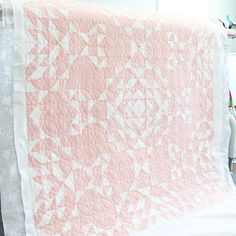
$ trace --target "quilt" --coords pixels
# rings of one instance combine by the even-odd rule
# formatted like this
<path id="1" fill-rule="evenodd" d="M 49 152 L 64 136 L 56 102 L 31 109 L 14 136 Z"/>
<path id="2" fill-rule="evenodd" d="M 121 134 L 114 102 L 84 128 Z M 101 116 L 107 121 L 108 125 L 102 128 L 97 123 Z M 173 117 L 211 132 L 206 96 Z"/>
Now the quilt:
<path id="1" fill-rule="evenodd" d="M 14 86 L 13 99 L 14 135 L 18 169 L 21 179 L 20 191 L 25 218 L 24 224 L 26 235 L 51 236 L 127 236 L 158 224 L 159 220 L 175 218 L 218 203 L 231 196 L 232 189 L 227 166 L 227 148 L 228 136 L 226 58 L 225 42 L 226 34 L 219 26 L 206 20 L 199 20 L 176 16 L 169 16 L 143 11 L 133 11 L 67 0 L 18 1 L 12 0 L 14 13 L 15 49 L 13 82 Z"/>

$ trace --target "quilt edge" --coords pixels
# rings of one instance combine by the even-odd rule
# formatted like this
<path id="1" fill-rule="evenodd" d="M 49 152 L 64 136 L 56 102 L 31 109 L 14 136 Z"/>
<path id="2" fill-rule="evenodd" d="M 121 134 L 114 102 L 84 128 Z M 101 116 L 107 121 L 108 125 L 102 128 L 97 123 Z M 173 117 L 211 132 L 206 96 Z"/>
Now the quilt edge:
<path id="1" fill-rule="evenodd" d="M 235 188 L 234 184 L 229 172 L 228 167 L 228 147 L 230 135 L 229 119 L 228 102 L 228 91 L 229 87 L 227 61 L 227 36 L 226 32 L 217 25 L 213 27 L 215 38 L 215 49 L 213 71 L 213 102 L 214 132 L 213 155 L 216 160 L 214 160 L 218 163 L 222 178 L 228 183 L 231 188 Z"/>
<path id="2" fill-rule="evenodd" d="M 14 54 L 15 55 L 13 65 L 13 105 L 14 127 L 14 140 L 16 152 L 18 168 L 21 178 L 21 196 L 22 198 L 25 217 L 25 228 L 26 236 L 37 236 L 36 232 L 33 215 L 32 194 L 32 188 L 30 180 L 29 172 L 28 157 L 28 145 L 27 122 L 27 115 L 26 98 L 25 94 L 26 90 L 25 69 L 25 48 L 24 15 L 23 8 L 24 0 L 10 0 L 13 9 L 15 41 Z"/>

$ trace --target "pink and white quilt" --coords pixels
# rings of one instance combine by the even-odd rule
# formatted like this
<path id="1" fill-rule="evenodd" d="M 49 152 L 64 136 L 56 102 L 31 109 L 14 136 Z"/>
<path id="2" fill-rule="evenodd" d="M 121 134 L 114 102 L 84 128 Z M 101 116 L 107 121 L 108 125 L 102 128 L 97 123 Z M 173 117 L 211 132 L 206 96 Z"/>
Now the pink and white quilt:
<path id="1" fill-rule="evenodd" d="M 227 92 L 227 84 L 225 80 L 225 54 L 224 45 L 225 33 L 212 23 L 179 17 L 171 17 L 143 11 L 135 12 L 73 1 L 44 0 L 40 1 L 30 0 L 25 2 L 13 1 L 17 41 L 14 84 L 14 103 L 15 141 L 21 179 L 22 198 L 25 211 L 25 221 L 26 235 L 51 236 L 126 236 L 147 229 L 161 220 L 179 217 L 222 201 L 230 195 L 231 189 L 225 168 L 227 153 L 222 153 L 223 133 L 228 121 L 226 116 L 227 98 L 221 100 Z"/>

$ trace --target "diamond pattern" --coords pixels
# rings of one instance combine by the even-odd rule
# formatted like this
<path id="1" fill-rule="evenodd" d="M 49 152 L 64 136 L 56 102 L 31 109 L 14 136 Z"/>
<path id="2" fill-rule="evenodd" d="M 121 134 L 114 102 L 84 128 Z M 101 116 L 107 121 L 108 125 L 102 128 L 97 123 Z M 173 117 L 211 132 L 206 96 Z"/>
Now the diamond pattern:
<path id="1" fill-rule="evenodd" d="M 212 154 L 213 128 L 213 70 L 214 34 L 209 28 L 193 23 L 190 29 L 183 19 L 171 19 L 151 14 L 128 14 L 104 7 L 66 1 L 28 1 L 25 6 L 26 24 L 26 32 L 28 37 L 26 74 L 28 86 L 27 97 L 28 125 L 30 146 L 29 159 L 34 187 L 33 197 L 35 222 L 39 235 L 113 235 L 126 236 L 132 230 L 142 230 L 161 219 L 181 215 L 221 200 L 227 192 L 227 186 L 219 176 Z"/>

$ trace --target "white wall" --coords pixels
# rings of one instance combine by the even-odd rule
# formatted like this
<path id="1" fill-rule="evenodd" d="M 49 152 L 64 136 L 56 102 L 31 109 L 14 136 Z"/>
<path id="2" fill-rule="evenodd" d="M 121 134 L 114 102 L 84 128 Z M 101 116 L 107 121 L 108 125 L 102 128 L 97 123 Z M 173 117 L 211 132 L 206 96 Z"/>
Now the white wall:
<path id="1" fill-rule="evenodd" d="M 234 0 L 208 0 L 209 4 L 209 10 L 210 16 L 225 19 L 226 14 L 227 15 L 231 15 L 231 16 L 236 18 L 236 1 Z M 236 19 L 235 20 L 236 22 Z"/>
<path id="2" fill-rule="evenodd" d="M 189 14 L 193 15 L 192 14 L 201 16 L 202 15 L 216 18 L 220 18 L 224 20 L 225 20 L 225 16 L 228 15 L 232 16 L 232 18 L 236 18 L 236 0 L 158 0 L 158 10 L 162 12 L 180 13 Z"/>
<path id="3" fill-rule="evenodd" d="M 158 0 L 158 11 L 160 12 L 177 14 L 192 15 L 202 16 L 206 16 L 208 12 L 209 5 L 207 0 Z"/>
<path id="4" fill-rule="evenodd" d="M 140 9 L 151 10 L 156 10 L 156 0 L 81 0 L 79 1 L 86 2 L 94 2 L 104 4 L 108 4 L 120 6 L 125 7 Z"/>

